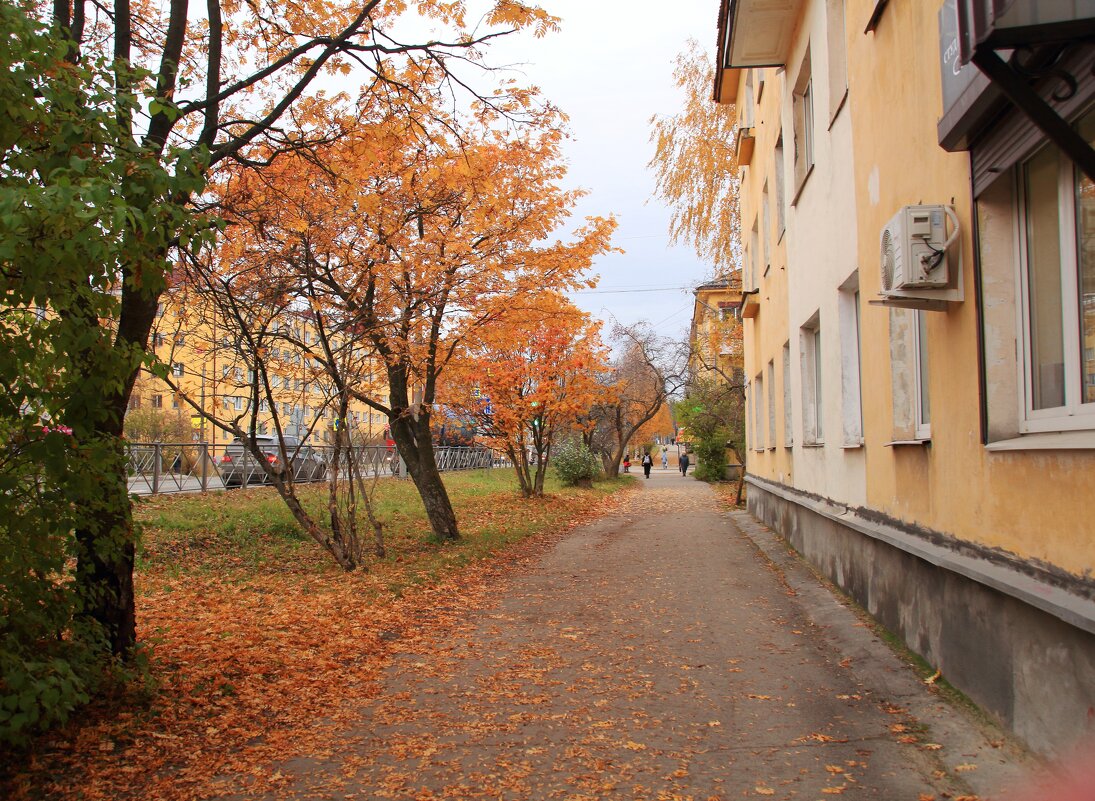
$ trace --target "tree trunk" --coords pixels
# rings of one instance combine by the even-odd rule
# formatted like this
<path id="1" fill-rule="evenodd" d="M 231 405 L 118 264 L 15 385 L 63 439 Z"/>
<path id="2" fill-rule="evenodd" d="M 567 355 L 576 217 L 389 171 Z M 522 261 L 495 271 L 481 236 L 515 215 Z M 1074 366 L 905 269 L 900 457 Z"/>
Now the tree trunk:
<path id="1" fill-rule="evenodd" d="M 732 449 L 740 464 L 739 478 L 737 484 L 735 505 L 740 506 L 742 502 L 743 491 L 744 487 L 744 479 L 746 471 L 746 461 L 744 453 L 739 453 L 738 449 L 735 447 Z"/>
<path id="2" fill-rule="evenodd" d="M 390 420 L 389 428 L 400 454 L 406 463 L 408 472 L 414 482 L 423 502 L 434 536 L 441 540 L 459 540 L 459 534 L 456 516 L 437 467 L 431 437 L 428 413 L 423 413 L 416 419 L 406 410 L 393 410 L 393 416 Z"/>
<path id="3" fill-rule="evenodd" d="M 83 598 L 83 613 L 99 624 L 113 655 L 124 658 L 131 653 L 136 643 L 133 571 L 135 560 L 134 532 L 124 464 L 124 453 L 122 453 L 122 469 L 103 473 L 103 482 L 96 488 L 100 499 L 97 510 L 90 514 L 88 524 L 76 532 L 79 553 L 77 562 L 76 579 Z M 124 450 L 120 439 L 117 445 L 118 452 Z"/>
<path id="4" fill-rule="evenodd" d="M 76 428 L 91 439 L 92 449 L 103 462 L 97 466 L 100 482 L 94 489 L 94 496 L 72 499 L 88 506 L 87 523 L 75 532 L 78 550 L 75 580 L 83 599 L 83 613 L 99 624 L 113 655 L 127 659 L 136 644 L 134 583 L 135 537 L 128 486 L 127 457 L 122 437 L 124 416 L 139 369 L 135 358 L 130 365 L 127 354 L 133 347 L 144 349 L 156 313 L 159 294 L 126 287 L 123 291 L 119 324 L 112 347 L 106 351 L 101 348 L 104 332 L 96 331 L 96 343 L 81 354 L 82 378 L 86 388 L 99 387 L 99 394 L 85 391 L 84 398 L 96 397 L 95 408 L 73 404 L 69 411 Z M 109 384 L 110 379 L 126 369 L 121 386 Z M 98 330 L 98 321 L 88 320 L 88 331 Z"/>

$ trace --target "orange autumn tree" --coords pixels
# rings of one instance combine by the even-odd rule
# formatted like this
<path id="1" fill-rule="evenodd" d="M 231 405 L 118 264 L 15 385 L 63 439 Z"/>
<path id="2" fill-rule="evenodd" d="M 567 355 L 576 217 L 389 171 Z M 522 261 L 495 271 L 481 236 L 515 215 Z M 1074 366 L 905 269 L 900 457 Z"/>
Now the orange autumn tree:
<path id="1" fill-rule="evenodd" d="M 354 115 L 340 119 L 341 134 L 330 142 L 279 158 L 260 175 L 246 169 L 227 174 L 220 188 L 238 258 L 262 264 L 263 282 L 304 310 L 337 343 L 348 337 L 375 356 L 386 378 L 386 393 L 378 394 L 370 383 L 340 371 L 325 341 L 305 345 L 308 356 L 329 371 L 331 384 L 386 416 L 392 436 L 422 498 L 435 536 L 442 540 L 459 537 L 457 522 L 436 465 L 430 428 L 440 377 L 462 348 L 514 307 L 529 306 L 545 286 L 566 290 L 590 285 L 584 274 L 595 255 L 607 251 L 614 221 L 592 217 L 571 242 L 550 241 L 582 193 L 560 187 L 566 169 L 559 149 L 565 135 L 562 116 L 533 92 L 514 87 L 463 114 L 454 113 L 444 94 L 443 74 L 431 63 L 413 64 L 384 87 L 362 97 Z"/>
<path id="2" fill-rule="evenodd" d="M 85 160 L 89 143 L 106 164 L 129 163 L 116 187 L 127 206 L 104 206 L 101 213 L 114 216 L 110 225 L 88 225 L 105 237 L 117 224 L 120 239 L 130 245 L 123 257 L 90 266 L 70 284 L 80 290 L 105 272 L 117 281 L 102 292 L 113 304 L 108 321 L 89 313 L 74 358 L 92 379 L 108 376 L 74 435 L 77 442 L 105 443 L 112 458 L 102 459 L 96 497 L 75 533 L 75 581 L 83 595 L 84 617 L 98 623 L 112 655 L 129 656 L 137 640 L 133 579 L 135 536 L 121 436 L 125 411 L 141 364 L 155 361 L 145 350 L 176 247 L 188 245 L 205 203 L 204 180 L 226 164 L 261 172 L 275 152 L 294 152 L 310 140 L 325 141 L 332 133 L 327 124 L 334 99 L 328 91 L 335 76 L 367 88 L 390 81 L 391 63 L 406 58 L 429 60 L 437 70 L 475 71 L 491 39 L 525 28 L 540 35 L 556 26 L 556 19 L 534 4 L 508 0 L 485 2 L 483 16 L 465 20 L 465 4 L 446 0 L 330 0 L 320 3 L 286 3 L 267 0 L 209 0 L 205 2 L 126 0 L 107 4 L 85 0 L 31 0 L 17 5 L 50 22 L 53 34 L 65 41 L 64 59 L 75 67 L 108 69 L 113 82 L 83 99 L 86 110 L 112 118 L 116 124 L 102 142 L 64 142 Z M 61 67 L 38 75 L 48 87 L 25 96 L 46 98 L 72 76 Z M 421 24 L 400 29 L 400 17 L 415 10 L 443 31 L 424 33 Z M 468 75 L 453 75 L 452 90 L 475 92 Z M 7 37 L 16 49 L 29 46 L 26 35 Z M 66 238 L 55 231 L 42 238 L 42 247 Z"/>
<path id="3" fill-rule="evenodd" d="M 592 406 L 597 404 L 605 388 L 599 379 L 609 368 L 609 354 L 599 337 L 600 325 L 557 292 L 545 292 L 527 305 L 504 313 L 494 325 L 482 331 L 454 363 L 445 388 L 444 401 L 457 417 L 475 422 L 482 437 L 508 455 L 515 469 L 522 494 L 526 497 L 541 497 L 553 445 L 561 432 L 574 430 Z"/>

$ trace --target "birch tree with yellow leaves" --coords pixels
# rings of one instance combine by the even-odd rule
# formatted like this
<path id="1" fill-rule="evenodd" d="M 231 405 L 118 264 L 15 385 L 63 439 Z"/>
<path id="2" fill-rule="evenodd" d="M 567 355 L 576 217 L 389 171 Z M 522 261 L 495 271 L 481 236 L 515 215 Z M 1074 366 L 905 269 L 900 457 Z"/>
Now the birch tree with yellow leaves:
<path id="1" fill-rule="evenodd" d="M 695 40 L 690 40 L 687 49 L 678 55 L 673 76 L 684 97 L 683 107 L 674 114 L 654 115 L 651 119 L 651 141 L 655 146 L 655 154 L 649 164 L 656 177 L 655 196 L 666 203 L 670 210 L 670 235 L 672 243 L 690 245 L 701 259 L 711 264 L 716 275 L 725 275 L 740 268 L 740 228 L 737 167 L 734 149 L 736 111 L 734 105 L 719 105 L 711 98 L 714 70 L 711 59 Z"/>

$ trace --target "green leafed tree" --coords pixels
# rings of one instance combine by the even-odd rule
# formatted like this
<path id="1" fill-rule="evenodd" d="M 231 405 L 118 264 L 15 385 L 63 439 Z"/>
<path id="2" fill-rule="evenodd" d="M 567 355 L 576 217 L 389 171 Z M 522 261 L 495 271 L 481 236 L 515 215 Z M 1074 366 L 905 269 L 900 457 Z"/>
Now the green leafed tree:
<path id="1" fill-rule="evenodd" d="M 153 281 L 158 261 L 148 255 L 167 246 L 164 231 L 187 232 L 186 216 L 165 199 L 200 188 L 196 166 L 181 153 L 152 154 L 140 147 L 121 146 L 121 119 L 138 105 L 135 97 L 117 94 L 116 81 L 128 72 L 97 59 L 74 60 L 68 42 L 48 30 L 25 6 L 0 5 L 0 730 L 1 741 L 19 742 L 35 730 L 63 719 L 96 688 L 117 632 L 132 625 L 132 586 L 114 566 L 133 563 L 133 541 L 121 440 L 108 432 L 119 425 L 104 400 L 121 396 L 145 357 L 138 343 L 118 342 L 109 321 L 118 320 L 123 265 Z"/>

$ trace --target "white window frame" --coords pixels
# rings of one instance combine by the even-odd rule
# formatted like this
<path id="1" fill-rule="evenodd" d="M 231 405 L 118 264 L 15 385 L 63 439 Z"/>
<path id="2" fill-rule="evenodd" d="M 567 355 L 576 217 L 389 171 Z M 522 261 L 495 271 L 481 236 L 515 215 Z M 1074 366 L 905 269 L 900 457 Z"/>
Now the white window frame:
<path id="1" fill-rule="evenodd" d="M 919 440 L 926 441 L 931 439 L 930 369 L 929 342 L 927 331 L 928 311 L 918 310 L 914 312 L 916 318 L 912 327 L 914 375 L 915 382 L 914 413 L 915 437 Z"/>
<path id="2" fill-rule="evenodd" d="M 778 134 L 774 152 L 774 168 L 776 204 L 777 209 L 776 222 L 776 242 L 781 241 L 786 229 L 785 155 L 782 131 Z"/>
<path id="3" fill-rule="evenodd" d="M 762 453 L 765 449 L 764 439 L 762 435 L 765 430 L 763 423 L 763 417 L 762 413 L 764 400 L 764 380 L 762 371 L 756 375 L 753 384 L 754 389 L 753 396 L 753 450 Z"/>
<path id="4" fill-rule="evenodd" d="M 791 378 L 791 360 L 790 341 L 784 344 L 782 349 L 783 397 L 783 410 L 784 432 L 783 443 L 785 448 L 792 448 L 794 444 L 793 427 L 793 414 Z"/>
<path id="5" fill-rule="evenodd" d="M 1030 304 L 1030 284 L 1026 197 L 1024 174 L 1025 166 L 1036 154 L 1019 165 L 1015 171 L 1016 225 L 1016 251 L 1019 263 L 1016 295 L 1021 359 L 1018 365 L 1020 394 L 1019 433 L 1031 433 L 1095 429 L 1095 403 L 1084 403 L 1081 361 L 1084 355 L 1080 340 L 1079 255 L 1077 246 L 1076 167 L 1063 153 L 1058 153 L 1058 227 L 1060 239 L 1061 291 L 1065 405 L 1044 409 L 1033 409 L 1033 370 Z"/>
<path id="6" fill-rule="evenodd" d="M 762 197 L 760 217 L 760 223 L 761 227 L 760 238 L 763 250 L 763 275 L 767 276 L 772 260 L 772 244 L 770 236 L 770 208 L 768 183 L 766 179 L 762 189 Z"/>
<path id="7" fill-rule="evenodd" d="M 841 367 L 842 444 L 844 448 L 858 448 L 864 444 L 862 394 L 861 331 L 861 315 L 858 269 L 840 287 L 838 297 L 839 328 Z"/>
<path id="8" fill-rule="evenodd" d="M 767 386 L 767 430 L 766 445 L 769 450 L 774 450 L 776 446 L 775 388 L 774 373 L 775 373 L 774 360 L 769 360 L 767 365 L 765 378 Z"/>
<path id="9" fill-rule="evenodd" d="M 803 445 L 820 446 L 825 444 L 823 371 L 824 357 L 824 342 L 819 313 L 815 314 L 800 330 L 800 352 L 801 360 Z"/>
<path id="10" fill-rule="evenodd" d="M 793 137 L 794 191 L 792 205 L 796 204 L 799 195 L 814 166 L 815 160 L 814 91 L 810 48 L 808 47 L 800 66 L 791 98 L 792 107 Z"/>

